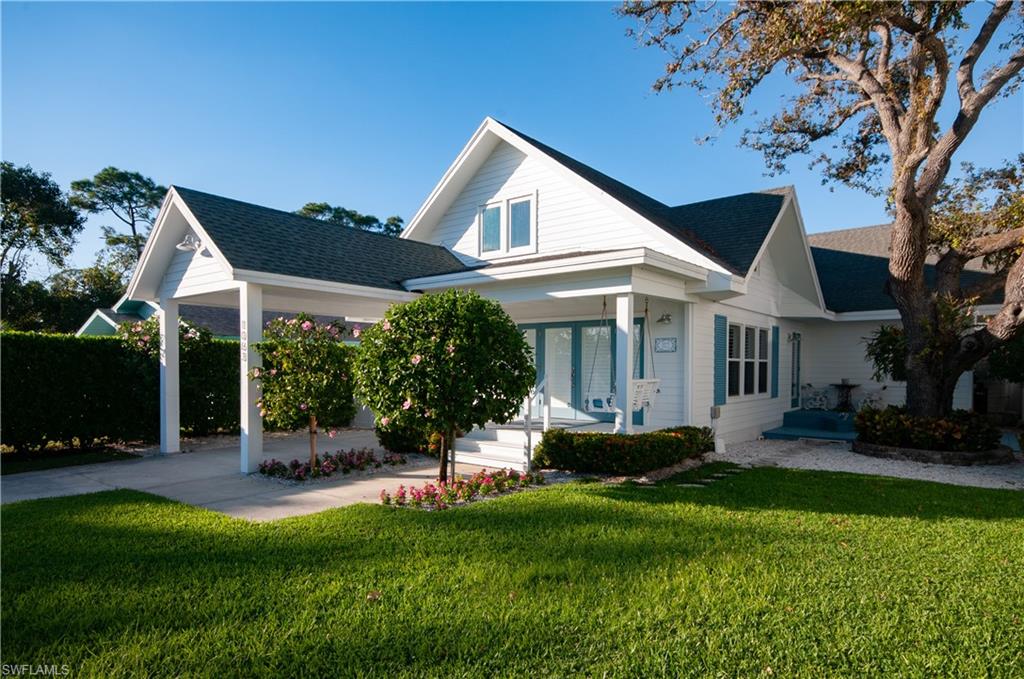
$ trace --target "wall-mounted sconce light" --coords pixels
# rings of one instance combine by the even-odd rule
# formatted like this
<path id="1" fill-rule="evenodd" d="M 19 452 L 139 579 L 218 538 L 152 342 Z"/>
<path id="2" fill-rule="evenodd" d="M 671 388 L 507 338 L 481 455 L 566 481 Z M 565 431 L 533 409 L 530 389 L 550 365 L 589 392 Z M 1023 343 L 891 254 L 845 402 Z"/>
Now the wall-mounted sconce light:
<path id="1" fill-rule="evenodd" d="M 183 251 L 193 251 L 197 252 L 201 250 L 202 246 L 200 239 L 193 234 L 187 234 L 182 242 L 176 245 L 176 249 Z"/>
<path id="2" fill-rule="evenodd" d="M 664 313 L 657 319 L 656 323 L 664 325 L 671 324 L 672 320 L 672 316 L 668 313 Z"/>

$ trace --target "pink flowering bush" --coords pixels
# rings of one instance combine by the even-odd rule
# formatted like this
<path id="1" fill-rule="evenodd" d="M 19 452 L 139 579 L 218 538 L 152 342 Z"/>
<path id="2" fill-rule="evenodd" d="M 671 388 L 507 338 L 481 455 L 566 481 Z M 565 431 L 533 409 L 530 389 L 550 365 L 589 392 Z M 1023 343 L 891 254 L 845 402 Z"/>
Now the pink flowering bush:
<path id="1" fill-rule="evenodd" d="M 260 393 L 259 405 L 260 413 L 270 424 L 285 429 L 296 429 L 308 425 L 310 437 L 310 469 L 316 469 L 318 427 L 323 426 L 333 427 L 348 426 L 355 413 L 351 369 L 352 349 L 343 343 L 349 331 L 339 322 L 319 323 L 309 314 L 299 314 L 292 319 L 278 318 L 270 321 L 264 331 L 264 339 L 255 346 L 265 365 L 251 369 L 248 377 L 258 382 Z"/>
<path id="2" fill-rule="evenodd" d="M 457 477 L 452 481 L 428 482 L 419 488 L 400 485 L 393 495 L 384 488 L 380 494 L 381 503 L 386 505 L 409 506 L 416 508 L 445 509 L 454 505 L 468 503 L 479 497 L 495 495 L 510 492 L 533 485 L 543 484 L 545 480 L 540 472 L 519 473 L 513 470 L 500 470 L 498 471 L 481 471 L 468 478 Z"/>
<path id="3" fill-rule="evenodd" d="M 338 473 L 347 474 L 352 472 L 406 464 L 407 458 L 403 455 L 389 453 L 379 458 L 370 448 L 345 450 L 332 453 L 325 453 L 322 457 L 318 455 L 312 464 L 295 459 L 288 463 L 275 459 L 265 460 L 259 465 L 259 473 L 267 476 L 291 480 L 302 481 L 310 478 L 327 477 Z"/>

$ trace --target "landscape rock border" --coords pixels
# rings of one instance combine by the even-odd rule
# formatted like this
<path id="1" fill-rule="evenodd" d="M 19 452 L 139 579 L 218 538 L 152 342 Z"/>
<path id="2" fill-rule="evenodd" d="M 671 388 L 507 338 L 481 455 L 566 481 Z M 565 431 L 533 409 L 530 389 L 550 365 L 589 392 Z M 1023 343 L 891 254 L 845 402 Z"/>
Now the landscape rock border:
<path id="1" fill-rule="evenodd" d="M 1007 464 L 1014 462 L 1015 458 L 1011 449 L 1005 446 L 990 450 L 969 452 L 965 451 L 940 451 L 889 446 L 869 443 L 855 440 L 852 445 L 853 452 L 872 457 L 913 462 L 962 466 Z"/>

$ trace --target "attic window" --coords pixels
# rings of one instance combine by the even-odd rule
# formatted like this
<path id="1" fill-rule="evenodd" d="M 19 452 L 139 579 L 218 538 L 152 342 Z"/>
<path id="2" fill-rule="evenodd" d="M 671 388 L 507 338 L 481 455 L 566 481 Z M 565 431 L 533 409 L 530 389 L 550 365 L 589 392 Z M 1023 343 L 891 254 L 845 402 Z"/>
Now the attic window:
<path id="1" fill-rule="evenodd" d="M 536 192 L 532 195 L 522 196 L 505 199 L 499 202 L 482 206 L 478 212 L 480 256 L 498 257 L 508 255 L 536 253 Z"/>

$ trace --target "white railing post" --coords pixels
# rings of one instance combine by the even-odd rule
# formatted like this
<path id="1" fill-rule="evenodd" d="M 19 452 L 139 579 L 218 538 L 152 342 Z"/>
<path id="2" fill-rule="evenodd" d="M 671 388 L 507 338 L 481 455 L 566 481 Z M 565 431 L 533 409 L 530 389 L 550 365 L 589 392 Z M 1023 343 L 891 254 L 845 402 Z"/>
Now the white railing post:
<path id="1" fill-rule="evenodd" d="M 531 412 L 533 400 L 536 392 L 532 389 L 525 399 L 525 412 L 524 416 L 525 436 L 525 471 L 529 472 L 532 454 L 532 419 Z"/>

